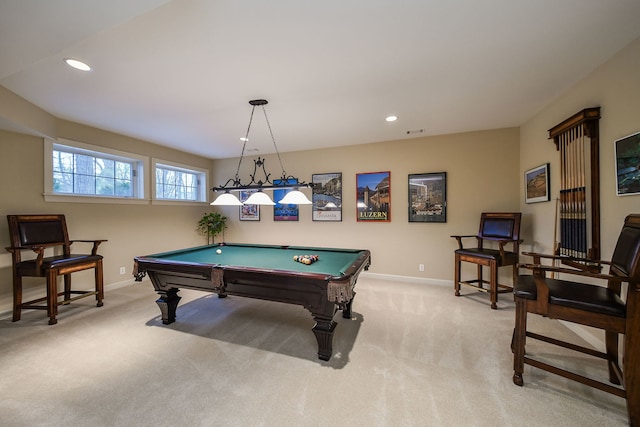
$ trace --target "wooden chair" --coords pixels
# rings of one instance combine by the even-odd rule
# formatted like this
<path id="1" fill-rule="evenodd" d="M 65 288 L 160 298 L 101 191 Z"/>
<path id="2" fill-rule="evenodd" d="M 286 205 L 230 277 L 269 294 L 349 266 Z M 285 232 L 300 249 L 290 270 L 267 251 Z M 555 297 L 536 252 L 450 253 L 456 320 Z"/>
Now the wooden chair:
<path id="1" fill-rule="evenodd" d="M 20 320 L 22 309 L 36 309 L 47 310 L 50 325 L 57 324 L 58 305 L 67 304 L 80 298 L 95 295 L 98 307 L 103 306 L 103 257 L 97 254 L 98 245 L 107 240 L 69 240 L 65 219 L 64 215 L 7 215 L 11 246 L 6 248 L 12 255 L 13 285 L 13 322 Z M 22 277 L 46 277 L 46 296 L 25 302 L 22 301 Z M 71 289 L 71 273 L 89 269 L 95 269 L 95 291 L 75 291 Z M 93 243 L 91 254 L 71 254 L 70 247 L 73 242 L 86 242 Z M 27 250 L 34 251 L 35 259 L 22 260 L 22 252 Z M 57 280 L 58 276 L 64 276 L 64 292 L 58 292 Z M 45 256 L 45 251 L 54 253 L 50 256 Z M 47 305 L 37 305 L 45 301 Z M 63 299 L 59 300 L 60 295 Z"/>
<path id="2" fill-rule="evenodd" d="M 511 265 L 513 270 L 513 284 L 518 274 L 517 264 L 519 259 L 519 247 L 520 241 L 519 236 L 521 217 L 521 213 L 482 213 L 478 235 L 456 235 L 450 236 L 457 240 L 458 248 L 455 252 L 454 288 L 456 296 L 460 296 L 460 289 L 461 285 L 471 286 L 481 291 L 490 293 L 491 309 L 497 309 L 498 294 L 512 291 L 513 287 L 498 283 L 498 268 Z M 461 262 L 477 264 L 477 277 L 470 280 L 461 280 Z M 463 247 L 463 238 L 473 238 L 477 240 L 477 247 L 467 248 Z M 483 269 L 486 265 L 490 271 L 490 281 L 483 279 Z M 497 248 L 488 248 L 485 242 L 493 242 Z M 510 243 L 512 251 L 506 251 Z M 488 289 L 484 286 L 488 284 Z"/>
<path id="3" fill-rule="evenodd" d="M 640 214 L 634 214 L 627 217 L 617 242 L 611 261 L 596 261 L 595 265 L 610 265 L 608 274 L 563 266 L 559 267 L 540 264 L 542 259 L 554 260 L 560 258 L 563 262 L 567 257 L 529 253 L 522 253 L 533 257 L 533 264 L 524 264 L 519 267 L 532 270 L 532 275 L 520 275 L 514 288 L 516 312 L 512 349 L 514 354 L 514 369 L 513 382 L 522 387 L 524 363 L 538 368 L 627 399 L 627 405 L 630 425 L 640 426 Z M 609 370 L 609 384 L 551 365 L 549 351 L 545 351 L 546 363 L 525 352 L 526 337 L 534 339 L 606 360 Z M 604 330 L 606 353 L 526 330 L 528 313 L 588 326 Z M 624 334 L 623 370 L 620 368 L 618 350 L 618 334 Z M 578 281 L 545 277 L 547 272 L 565 275 Z M 625 297 L 621 297 L 622 283 L 627 283 Z M 606 281 L 606 287 L 597 285 Z M 576 262 L 585 260 L 571 259 Z"/>

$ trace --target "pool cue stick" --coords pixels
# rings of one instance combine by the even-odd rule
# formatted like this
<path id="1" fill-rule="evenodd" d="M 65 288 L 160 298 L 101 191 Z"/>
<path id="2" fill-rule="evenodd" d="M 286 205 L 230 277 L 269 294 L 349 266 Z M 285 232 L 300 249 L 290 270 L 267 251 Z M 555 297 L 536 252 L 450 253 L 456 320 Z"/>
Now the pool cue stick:
<path id="1" fill-rule="evenodd" d="M 553 246 L 553 255 L 559 255 L 559 243 L 557 240 L 558 218 L 559 198 L 556 198 L 555 210 L 554 217 L 554 223 Z M 553 267 L 557 267 L 557 260 L 558 259 L 554 258 L 552 263 Z M 555 278 L 555 273 L 556 272 L 552 271 L 551 278 Z"/>
<path id="2" fill-rule="evenodd" d="M 566 172 L 565 159 L 565 155 L 564 142 L 561 134 L 558 137 L 559 141 L 560 153 L 560 194 L 559 193 L 560 200 L 560 222 L 559 226 L 560 230 L 560 237 L 558 247 L 558 252 L 560 255 L 562 243 L 564 240 L 564 231 L 566 226 L 563 222 L 565 215 L 566 208 L 565 177 Z"/>
<path id="3" fill-rule="evenodd" d="M 580 127 L 580 178 L 580 210 L 581 214 L 580 231 L 580 248 L 583 258 L 587 258 L 587 214 L 585 178 L 586 170 L 585 164 L 584 135 L 582 132 L 582 127 Z"/>

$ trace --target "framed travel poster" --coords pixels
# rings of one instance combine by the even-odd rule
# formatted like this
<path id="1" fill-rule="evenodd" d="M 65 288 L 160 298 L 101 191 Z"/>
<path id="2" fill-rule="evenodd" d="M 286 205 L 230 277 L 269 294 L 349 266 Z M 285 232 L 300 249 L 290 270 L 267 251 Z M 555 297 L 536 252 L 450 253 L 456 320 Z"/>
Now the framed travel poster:
<path id="1" fill-rule="evenodd" d="M 434 173 L 410 174 L 408 177 L 409 210 L 408 214 L 409 222 L 446 222 L 446 172 Z"/>
<path id="2" fill-rule="evenodd" d="M 370 222 L 391 222 L 390 171 L 385 172 L 380 172 L 356 174 L 357 202 L 357 221 Z"/>
<path id="3" fill-rule="evenodd" d="M 313 174 L 312 177 L 312 221 L 342 221 L 342 173 L 325 173 L 323 174 Z"/>
<path id="4" fill-rule="evenodd" d="M 277 203 L 274 207 L 274 221 L 298 221 L 299 217 L 299 212 L 298 205 L 290 204 L 282 204 L 277 201 L 284 199 L 284 196 L 292 189 L 274 189 L 273 196 L 273 201 Z M 286 184 L 296 184 L 298 180 L 288 180 Z M 282 183 L 282 180 L 274 180 L 274 185 L 278 185 Z"/>
<path id="5" fill-rule="evenodd" d="M 239 207 L 239 219 L 242 221 L 260 221 L 260 205 L 243 205 Z M 250 196 L 253 193 L 258 190 L 246 190 L 239 192 L 239 200 L 244 203 Z"/>

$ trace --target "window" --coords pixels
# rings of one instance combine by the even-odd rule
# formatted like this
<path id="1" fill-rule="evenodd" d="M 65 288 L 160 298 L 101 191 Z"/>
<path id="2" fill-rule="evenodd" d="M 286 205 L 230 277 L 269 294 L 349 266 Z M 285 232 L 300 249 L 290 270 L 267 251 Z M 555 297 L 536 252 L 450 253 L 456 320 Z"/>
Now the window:
<path id="1" fill-rule="evenodd" d="M 133 197 L 134 191 L 133 180 L 135 175 L 134 162 L 107 158 L 103 156 L 74 152 L 63 146 L 59 146 L 53 149 L 53 192 L 59 194 L 79 194 L 105 196 Z"/>
<path id="2" fill-rule="evenodd" d="M 144 167 L 148 160 L 144 157 L 109 149 L 67 140 L 60 140 L 56 142 L 45 140 L 45 201 L 68 201 L 97 202 L 117 199 L 128 200 L 144 200 Z"/>
<path id="3" fill-rule="evenodd" d="M 134 154 L 64 139 L 52 140 L 46 138 L 44 142 L 45 160 L 45 187 L 44 196 L 46 201 L 61 202 L 159 204 L 200 204 L 208 202 L 208 170 L 167 161 L 154 159 Z"/>
<path id="4" fill-rule="evenodd" d="M 154 199 L 158 200 L 202 202 L 207 202 L 207 172 L 204 170 L 168 162 L 158 160 L 154 161 L 155 179 L 155 195 Z"/>

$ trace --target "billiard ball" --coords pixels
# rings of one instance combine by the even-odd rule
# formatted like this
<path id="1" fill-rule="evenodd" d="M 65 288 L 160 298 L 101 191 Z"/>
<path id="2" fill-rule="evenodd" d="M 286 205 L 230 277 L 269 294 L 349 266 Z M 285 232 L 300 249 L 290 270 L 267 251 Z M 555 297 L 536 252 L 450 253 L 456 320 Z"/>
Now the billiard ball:
<path id="1" fill-rule="evenodd" d="M 221 254 L 222 252 L 222 250 L 221 249 L 217 249 L 216 252 L 217 254 Z"/>

